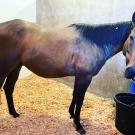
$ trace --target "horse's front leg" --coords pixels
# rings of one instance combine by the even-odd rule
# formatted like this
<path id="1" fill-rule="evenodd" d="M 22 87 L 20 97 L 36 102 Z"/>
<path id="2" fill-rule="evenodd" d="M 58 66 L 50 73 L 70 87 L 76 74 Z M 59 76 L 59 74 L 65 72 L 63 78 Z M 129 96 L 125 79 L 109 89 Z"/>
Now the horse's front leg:
<path id="1" fill-rule="evenodd" d="M 75 105 L 75 99 L 76 101 L 75 96 L 75 87 L 73 93 L 72 97 L 73 95 L 71 103 L 69 108 L 70 118 L 74 118 Z"/>
<path id="2" fill-rule="evenodd" d="M 76 76 L 75 79 L 75 87 L 73 96 L 76 96 L 72 98 L 76 99 L 75 100 L 76 107 L 75 110 L 74 118 L 74 122 L 76 126 L 76 130 L 81 134 L 85 134 L 86 132 L 82 125 L 81 125 L 80 121 L 80 117 L 81 107 L 82 107 L 85 94 L 86 91 L 91 81 L 92 77 L 88 75 L 89 76 Z"/>

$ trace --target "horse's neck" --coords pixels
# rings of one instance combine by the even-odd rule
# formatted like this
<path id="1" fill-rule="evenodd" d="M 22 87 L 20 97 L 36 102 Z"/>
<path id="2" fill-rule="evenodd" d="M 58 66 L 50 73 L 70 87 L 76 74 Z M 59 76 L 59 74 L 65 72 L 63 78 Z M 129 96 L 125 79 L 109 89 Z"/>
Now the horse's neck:
<path id="1" fill-rule="evenodd" d="M 84 38 L 85 40 L 85 41 L 96 44 L 103 52 L 103 54 L 106 61 L 108 59 L 122 50 L 124 43 L 128 36 L 130 32 L 133 27 L 132 22 L 122 22 L 120 23 L 109 24 L 103 25 L 99 25 L 95 26 L 89 25 L 75 24 L 71 25 L 71 27 L 75 27 L 76 29 L 80 34 L 83 40 Z"/>
<path id="2" fill-rule="evenodd" d="M 106 60 L 107 60 L 113 56 L 121 51 L 122 51 L 123 47 L 125 42 L 128 37 L 128 36 L 130 33 L 132 29 L 132 26 L 131 25 L 128 27 L 127 28 L 122 34 L 124 34 L 119 38 L 118 38 L 114 44 L 111 44 L 103 45 L 104 52 L 104 56 Z"/>
<path id="3" fill-rule="evenodd" d="M 107 60 L 113 56 L 121 51 L 122 51 L 123 45 L 124 44 L 118 44 L 114 45 L 108 44 L 109 45 L 104 45 L 104 54 L 105 60 Z"/>

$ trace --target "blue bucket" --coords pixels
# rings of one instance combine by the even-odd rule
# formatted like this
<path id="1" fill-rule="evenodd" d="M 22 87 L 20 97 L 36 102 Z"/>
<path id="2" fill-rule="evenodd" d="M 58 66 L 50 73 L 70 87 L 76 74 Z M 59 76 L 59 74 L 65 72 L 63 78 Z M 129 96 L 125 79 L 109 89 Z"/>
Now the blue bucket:
<path id="1" fill-rule="evenodd" d="M 130 92 L 131 94 L 135 94 L 135 78 L 133 79 L 131 79 L 130 84 Z"/>

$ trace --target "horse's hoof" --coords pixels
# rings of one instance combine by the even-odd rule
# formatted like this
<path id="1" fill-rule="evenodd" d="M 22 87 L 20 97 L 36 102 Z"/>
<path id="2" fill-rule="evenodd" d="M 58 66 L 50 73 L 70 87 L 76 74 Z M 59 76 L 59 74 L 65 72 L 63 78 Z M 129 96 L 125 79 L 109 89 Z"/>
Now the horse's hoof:
<path id="1" fill-rule="evenodd" d="M 70 119 L 74 118 L 74 112 L 73 112 L 69 110 Z"/>
<path id="2" fill-rule="evenodd" d="M 69 110 L 70 118 L 70 119 L 74 118 L 74 113 L 71 113 Z"/>
<path id="3" fill-rule="evenodd" d="M 9 113 L 15 118 L 16 118 L 20 116 L 18 113 Z"/>
<path id="4" fill-rule="evenodd" d="M 14 118 L 16 118 L 20 116 L 17 112 L 16 114 L 13 115 Z"/>
<path id="5" fill-rule="evenodd" d="M 84 128 L 82 127 L 78 127 L 80 128 L 76 127 L 76 131 L 80 133 L 80 135 L 82 135 L 86 134 L 86 132 Z"/>
<path id="6" fill-rule="evenodd" d="M 70 115 L 70 119 L 73 119 L 74 117 L 74 115 Z"/>
<path id="7" fill-rule="evenodd" d="M 70 119 L 73 119 L 74 117 L 75 116 L 70 116 Z"/>

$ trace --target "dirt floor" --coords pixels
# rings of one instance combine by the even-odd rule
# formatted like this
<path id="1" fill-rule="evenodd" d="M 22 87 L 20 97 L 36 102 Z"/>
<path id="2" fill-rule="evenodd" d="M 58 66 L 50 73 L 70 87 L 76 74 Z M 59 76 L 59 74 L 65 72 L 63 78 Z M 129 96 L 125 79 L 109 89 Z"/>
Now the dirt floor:
<path id="1" fill-rule="evenodd" d="M 16 85 L 14 95 L 14 99 L 16 110 L 20 113 L 20 117 L 15 119 L 8 114 L 6 102 L 4 93 L 2 90 L 1 96 L 2 104 L 0 110 L 0 135 L 76 135 L 78 134 L 75 130 L 73 122 L 70 118 L 69 120 L 68 108 L 71 101 L 72 95 L 72 89 L 69 87 L 63 84 L 53 80 L 41 78 L 33 74 L 32 76 L 19 80 Z M 115 109 L 115 104 L 112 99 L 107 99 L 93 95 L 94 94 L 87 93 L 85 99 L 81 114 L 82 122 L 87 132 L 86 135 L 121 135 L 116 129 L 114 125 Z"/>

